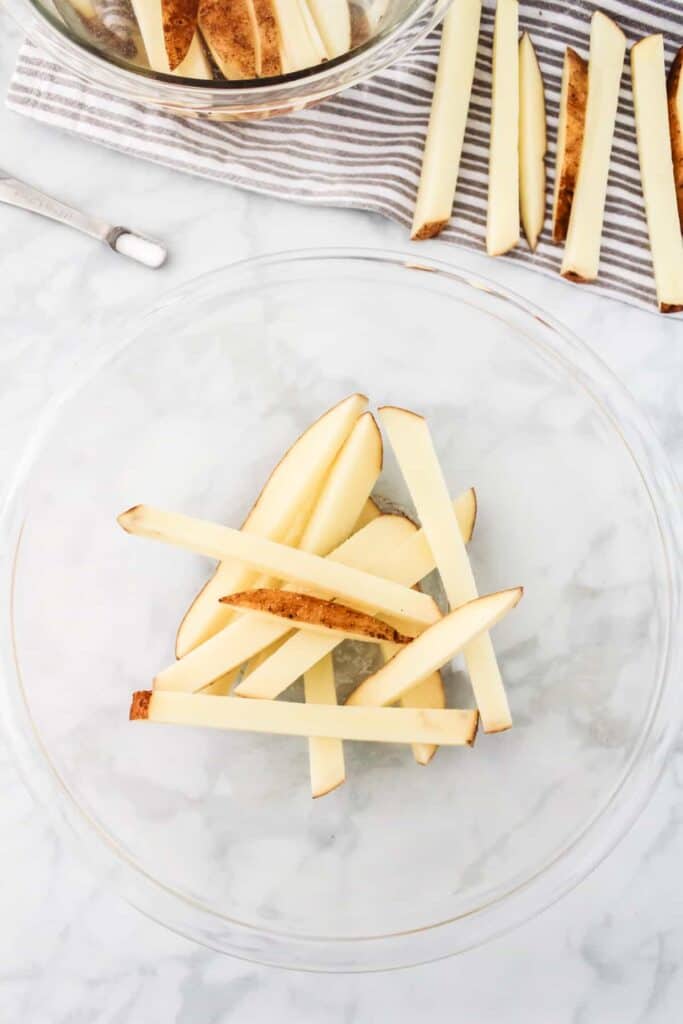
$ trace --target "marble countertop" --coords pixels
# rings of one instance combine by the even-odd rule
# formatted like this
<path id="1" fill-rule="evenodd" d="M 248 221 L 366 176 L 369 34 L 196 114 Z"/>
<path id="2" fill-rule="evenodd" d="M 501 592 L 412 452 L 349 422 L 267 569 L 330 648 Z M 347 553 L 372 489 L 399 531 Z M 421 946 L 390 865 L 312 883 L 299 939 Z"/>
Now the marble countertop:
<path id="1" fill-rule="evenodd" d="M 485 1024 L 667 1024 L 679 1018 L 683 992 L 683 893 L 679 876 L 683 852 L 683 737 L 645 811 L 621 845 L 584 884 L 536 920 L 481 949 L 438 964 L 392 974 L 348 977 L 313 976 L 259 968 L 209 953 L 164 930 L 100 888 L 74 855 L 55 835 L 19 777 L 0 734 L 0 921 L 0 1019 L 39 1024 L 134 1024 L 151 1021 L 226 1024 L 236 1021 L 358 1024 L 378 1020 L 470 1021 Z M 126 262 L 88 240 L 19 211 L 0 207 L 0 473 L 7 480 L 35 417 L 89 347 L 100 325 L 198 274 L 243 257 L 295 247 L 347 244 L 405 249 L 405 232 L 383 219 L 353 212 L 301 208 L 185 177 L 58 135 L 0 109 L 3 166 L 15 173 L 110 220 L 126 223 L 167 240 L 173 255 L 167 267 L 156 274 Z M 590 343 L 629 387 L 657 430 L 679 474 L 683 474 L 683 324 L 586 294 L 520 268 L 428 242 L 424 250 L 494 278 L 551 311 Z M 5 17 L 0 19 L 0 89 L 5 90 L 20 37 Z"/>

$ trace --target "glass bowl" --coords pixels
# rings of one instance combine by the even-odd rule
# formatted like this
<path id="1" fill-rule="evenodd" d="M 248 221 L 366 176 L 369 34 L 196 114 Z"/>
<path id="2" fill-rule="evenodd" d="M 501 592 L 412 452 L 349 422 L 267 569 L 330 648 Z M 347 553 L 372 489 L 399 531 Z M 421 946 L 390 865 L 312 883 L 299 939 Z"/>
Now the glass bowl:
<path id="1" fill-rule="evenodd" d="M 51 0 L 3 0 L 6 8 L 32 40 L 54 60 L 87 81 L 92 82 L 123 98 L 157 106 L 179 114 L 219 120 L 246 120 L 277 116 L 306 108 L 372 76 L 407 54 L 438 22 L 451 0 L 394 0 L 380 31 L 347 54 L 314 68 L 266 79 L 205 82 L 147 70 L 111 53 L 107 55 L 68 28 L 56 12 Z"/>
<path id="2" fill-rule="evenodd" d="M 433 960 L 483 942 L 543 909 L 581 880 L 618 841 L 649 795 L 681 722 L 681 512 L 679 495 L 666 460 L 626 391 L 587 347 L 548 316 L 507 291 L 446 264 L 371 251 L 312 251 L 260 259 L 220 269 L 167 296 L 130 326 L 46 416 L 13 484 L 1 523 L 2 698 L 11 736 L 30 784 L 106 882 L 151 917 L 202 944 L 238 957 L 291 968 L 356 971 L 389 968 Z M 378 402 L 410 406 L 428 415 L 453 494 L 475 484 L 480 508 L 470 554 L 482 592 L 524 583 L 525 601 L 494 633 L 516 725 L 509 733 L 479 737 L 473 750 L 443 749 L 422 769 L 404 747 L 348 743 L 346 785 L 321 800 L 310 800 L 306 743 L 296 739 L 129 723 L 130 695 L 172 659 L 175 629 L 186 606 L 211 569 L 206 559 L 127 536 L 115 524 L 116 513 L 140 501 L 238 525 L 282 449 L 321 411 L 356 389 Z M 456 661 L 447 676 L 451 703 L 472 706 L 470 686 Z M 378 494 L 400 503 L 405 498 L 389 451 Z"/>

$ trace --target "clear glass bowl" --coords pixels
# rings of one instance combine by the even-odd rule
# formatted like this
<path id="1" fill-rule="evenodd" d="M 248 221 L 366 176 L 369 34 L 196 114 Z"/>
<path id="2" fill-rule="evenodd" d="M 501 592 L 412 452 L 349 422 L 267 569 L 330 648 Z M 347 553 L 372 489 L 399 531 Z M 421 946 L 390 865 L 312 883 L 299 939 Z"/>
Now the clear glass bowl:
<path id="1" fill-rule="evenodd" d="M 30 38 L 53 59 L 87 81 L 96 83 L 116 95 L 142 103 L 156 105 L 180 114 L 220 120 L 255 119 L 281 115 L 308 107 L 370 77 L 408 53 L 439 22 L 451 0 L 393 0 L 381 29 L 376 35 L 347 54 L 315 68 L 267 79 L 203 82 L 144 69 L 118 57 L 112 52 L 107 55 L 68 28 L 57 14 L 50 0 L 3 0 L 4 5 Z"/>
<path id="2" fill-rule="evenodd" d="M 221 269 L 169 295 L 131 325 L 46 417 L 12 487 L 2 521 L 0 577 L 4 712 L 28 781 L 105 881 L 146 913 L 202 944 L 242 958 L 294 968 L 359 971 L 415 964 L 464 950 L 512 927 L 550 904 L 583 878 L 618 841 L 650 793 L 681 722 L 681 499 L 664 456 L 626 391 L 588 348 L 545 314 L 495 285 L 440 263 L 369 251 L 314 251 L 261 259 Z M 494 633 L 516 725 L 508 734 L 480 736 L 474 750 L 440 750 L 429 768 L 418 768 L 404 747 L 347 743 L 347 785 L 320 801 L 309 798 L 306 744 L 299 740 L 128 723 L 129 696 L 172 658 L 175 626 L 211 567 L 186 552 L 129 538 L 115 524 L 116 513 L 140 500 L 237 525 L 280 452 L 315 415 L 352 390 L 427 413 L 454 493 L 475 484 L 480 512 L 470 551 L 482 592 L 523 582 L 525 601 Z M 378 493 L 399 502 L 405 499 L 389 453 Z M 469 685 L 456 662 L 448 679 L 452 702 L 471 705 Z"/>

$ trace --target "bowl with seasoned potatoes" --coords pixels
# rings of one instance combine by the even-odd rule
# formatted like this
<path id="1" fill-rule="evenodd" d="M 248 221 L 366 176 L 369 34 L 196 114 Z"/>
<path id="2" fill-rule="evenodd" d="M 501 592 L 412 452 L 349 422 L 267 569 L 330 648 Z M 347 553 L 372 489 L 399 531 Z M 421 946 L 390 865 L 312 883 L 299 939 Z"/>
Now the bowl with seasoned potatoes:
<path id="1" fill-rule="evenodd" d="M 223 120 L 264 118 L 300 110 L 369 77 L 410 51 L 439 21 L 449 0 L 7 0 L 7 7 L 30 36 L 56 63 L 117 95 L 188 115 Z"/>

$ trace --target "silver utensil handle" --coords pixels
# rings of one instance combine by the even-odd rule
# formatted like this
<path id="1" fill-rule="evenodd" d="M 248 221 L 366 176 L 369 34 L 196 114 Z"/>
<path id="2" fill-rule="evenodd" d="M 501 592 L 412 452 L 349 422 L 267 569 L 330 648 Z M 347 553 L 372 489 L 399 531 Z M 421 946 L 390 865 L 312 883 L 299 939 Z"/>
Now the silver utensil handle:
<path id="1" fill-rule="evenodd" d="M 17 179 L 9 177 L 4 178 L 0 177 L 0 201 L 41 215 L 71 227 L 99 240 L 106 241 L 110 230 L 110 225 L 73 208 Z"/>

